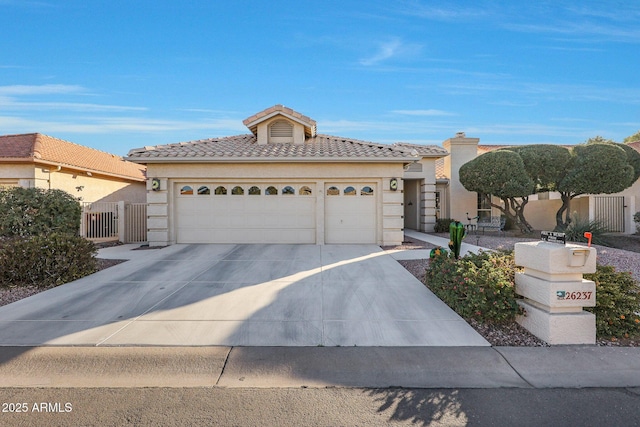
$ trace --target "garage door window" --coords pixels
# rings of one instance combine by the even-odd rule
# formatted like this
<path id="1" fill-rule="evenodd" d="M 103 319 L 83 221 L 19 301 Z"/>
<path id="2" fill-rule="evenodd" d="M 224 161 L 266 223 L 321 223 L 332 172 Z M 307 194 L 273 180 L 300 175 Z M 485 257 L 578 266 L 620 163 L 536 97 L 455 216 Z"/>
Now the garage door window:
<path id="1" fill-rule="evenodd" d="M 337 187 L 333 186 L 327 189 L 327 194 L 328 196 L 332 196 L 339 195 L 340 193 L 339 189 Z"/>
<path id="2" fill-rule="evenodd" d="M 354 187 L 350 186 L 349 186 L 344 189 L 344 195 L 350 196 L 353 195 L 355 196 L 356 195 L 356 191 Z"/>
<path id="3" fill-rule="evenodd" d="M 190 186 L 183 186 L 180 191 L 180 194 L 183 195 L 193 195 L 193 188 Z"/>
<path id="4" fill-rule="evenodd" d="M 233 188 L 231 192 L 232 195 L 244 195 L 244 190 L 242 187 L 238 186 L 237 186 Z"/>
<path id="5" fill-rule="evenodd" d="M 215 189 L 214 194 L 217 195 L 227 195 L 227 189 L 223 186 L 219 186 Z"/>
<path id="6" fill-rule="evenodd" d="M 369 196 L 374 194 L 374 192 L 372 188 L 368 186 L 366 186 L 361 189 L 361 195 L 365 196 Z"/>
<path id="7" fill-rule="evenodd" d="M 197 193 L 199 195 L 210 195 L 210 191 L 209 187 L 205 186 L 202 186 L 198 188 Z"/>
<path id="8" fill-rule="evenodd" d="M 278 193 L 278 192 L 277 188 L 273 186 L 269 186 L 265 191 L 265 195 L 277 195 Z"/>
<path id="9" fill-rule="evenodd" d="M 256 186 L 253 186 L 249 188 L 248 193 L 250 195 L 260 195 L 261 193 L 261 192 L 260 188 Z"/>
<path id="10" fill-rule="evenodd" d="M 282 190 L 282 194 L 285 195 L 295 195 L 295 191 L 293 187 L 289 186 L 285 186 Z"/>
<path id="11" fill-rule="evenodd" d="M 300 188 L 300 190 L 299 194 L 302 195 L 312 195 L 312 191 L 310 187 L 306 186 L 304 186 Z"/>

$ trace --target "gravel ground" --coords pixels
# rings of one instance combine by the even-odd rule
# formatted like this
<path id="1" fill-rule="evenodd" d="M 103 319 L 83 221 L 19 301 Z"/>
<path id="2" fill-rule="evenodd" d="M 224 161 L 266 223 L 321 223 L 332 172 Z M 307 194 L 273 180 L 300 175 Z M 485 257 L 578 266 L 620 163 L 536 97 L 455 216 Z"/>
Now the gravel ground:
<path id="1" fill-rule="evenodd" d="M 495 324 L 486 324 L 470 319 L 466 319 L 471 326 L 494 346 L 549 346 L 545 342 L 534 336 L 515 322 L 503 325 Z M 619 271 L 630 271 L 636 280 L 640 281 L 640 255 L 636 251 L 640 250 L 640 236 L 625 236 L 621 245 L 632 250 L 626 250 L 594 245 L 597 250 L 597 262 L 603 265 L 612 265 Z M 535 238 L 530 238 L 518 236 L 480 235 L 470 235 L 465 238 L 465 243 L 473 244 L 491 249 L 513 250 L 515 243 L 528 240 L 539 240 Z M 421 281 L 424 282 L 425 272 L 430 260 L 421 260 L 399 261 L 405 268 Z M 411 239 L 407 239 L 402 245 L 395 247 L 385 247 L 385 249 L 429 249 L 436 246 Z M 640 346 L 640 340 L 613 340 L 600 339 L 596 344 L 600 346 Z M 448 238 L 448 234 L 440 233 L 436 236 Z"/>

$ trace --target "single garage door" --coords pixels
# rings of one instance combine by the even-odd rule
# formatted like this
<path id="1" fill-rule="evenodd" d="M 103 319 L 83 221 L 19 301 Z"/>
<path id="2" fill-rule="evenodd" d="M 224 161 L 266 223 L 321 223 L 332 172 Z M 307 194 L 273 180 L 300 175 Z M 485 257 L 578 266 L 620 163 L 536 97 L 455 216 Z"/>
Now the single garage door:
<path id="1" fill-rule="evenodd" d="M 325 186 L 325 242 L 329 244 L 377 244 L 376 196 L 374 184 L 332 183 Z"/>
<path id="2" fill-rule="evenodd" d="M 239 184 L 191 183 L 176 185 L 176 227 L 178 243 L 252 243 L 315 244 L 315 190 L 313 184 L 299 184 L 247 183 Z"/>

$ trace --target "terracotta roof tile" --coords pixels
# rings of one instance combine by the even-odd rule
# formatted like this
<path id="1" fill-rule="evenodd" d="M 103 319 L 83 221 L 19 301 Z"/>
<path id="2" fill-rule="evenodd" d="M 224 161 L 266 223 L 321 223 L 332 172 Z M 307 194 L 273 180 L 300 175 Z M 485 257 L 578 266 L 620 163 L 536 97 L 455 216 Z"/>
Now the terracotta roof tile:
<path id="1" fill-rule="evenodd" d="M 126 161 L 118 156 L 91 148 L 38 133 L 0 136 L 0 161 L 9 161 L 19 159 L 52 163 L 72 168 L 78 168 L 89 171 L 141 181 L 145 180 L 145 168 L 140 165 Z"/>
<path id="2" fill-rule="evenodd" d="M 129 152 L 128 159 L 142 163 L 151 162 L 155 159 L 178 159 L 201 158 L 209 161 L 252 160 L 276 161 L 288 159 L 302 161 L 317 160 L 321 161 L 330 160 L 378 160 L 391 159 L 402 160 L 412 156 L 405 151 L 389 145 L 380 144 L 320 134 L 315 137 L 307 139 L 303 144 L 279 143 L 258 144 L 255 135 L 250 134 L 227 137 L 207 139 L 189 142 L 134 149 Z"/>

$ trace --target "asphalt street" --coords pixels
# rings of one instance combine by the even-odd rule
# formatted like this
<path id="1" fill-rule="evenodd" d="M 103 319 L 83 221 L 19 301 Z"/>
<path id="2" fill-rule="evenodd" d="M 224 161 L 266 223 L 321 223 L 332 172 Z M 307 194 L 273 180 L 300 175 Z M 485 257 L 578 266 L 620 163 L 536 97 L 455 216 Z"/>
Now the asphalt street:
<path id="1" fill-rule="evenodd" d="M 154 388 L 126 389 L 100 388 L 31 389 L 0 389 L 0 400 L 3 410 L 0 414 L 0 425 L 7 426 L 177 426 L 463 426 L 637 426 L 640 419 L 640 389 L 611 388 L 567 389 L 427 389 L 297 388 L 260 389 L 250 388 Z M 8 411 L 17 405 L 27 408 L 25 412 Z"/>

